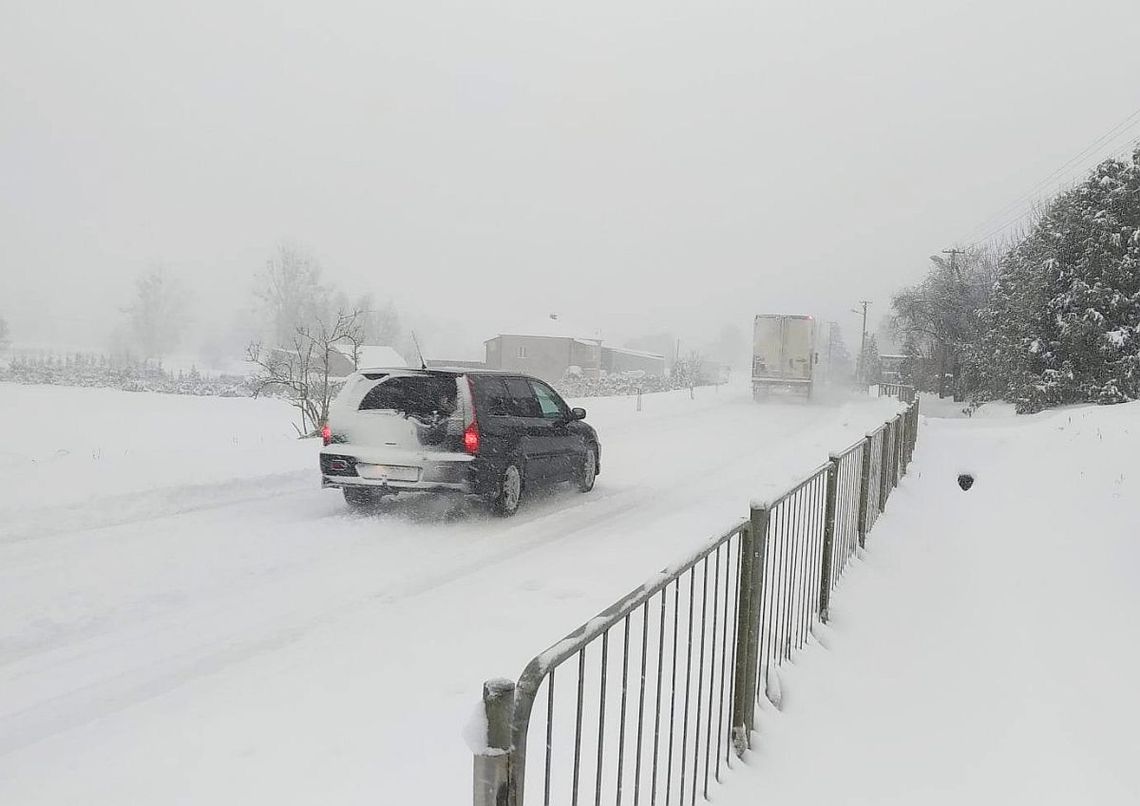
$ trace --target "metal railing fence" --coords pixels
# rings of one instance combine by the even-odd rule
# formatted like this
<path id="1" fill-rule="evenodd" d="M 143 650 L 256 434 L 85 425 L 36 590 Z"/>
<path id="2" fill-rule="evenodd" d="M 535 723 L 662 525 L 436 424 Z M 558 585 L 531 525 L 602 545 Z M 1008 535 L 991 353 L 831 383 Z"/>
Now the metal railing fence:
<path id="1" fill-rule="evenodd" d="M 917 393 L 914 386 L 897 383 L 880 383 L 876 385 L 877 389 L 877 396 L 882 397 L 894 397 L 905 403 L 913 403 L 917 398 Z"/>
<path id="2" fill-rule="evenodd" d="M 476 806 L 643 804 L 695 804 L 750 745 L 758 698 L 769 694 L 774 672 L 808 642 L 814 620 L 828 621 L 831 593 L 864 542 L 912 457 L 918 430 L 918 404 L 913 402 L 904 411 L 838 454 L 775 499 L 752 507 L 750 515 L 678 563 L 667 568 L 536 657 L 526 667 L 517 682 L 497 679 L 484 684 L 487 742 L 475 755 L 474 800 Z"/>

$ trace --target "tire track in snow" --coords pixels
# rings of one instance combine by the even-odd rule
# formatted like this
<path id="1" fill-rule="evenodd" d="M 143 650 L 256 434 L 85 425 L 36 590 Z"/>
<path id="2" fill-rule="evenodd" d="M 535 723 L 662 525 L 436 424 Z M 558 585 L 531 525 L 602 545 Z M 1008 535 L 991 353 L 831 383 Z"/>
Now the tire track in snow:
<path id="1" fill-rule="evenodd" d="M 629 519 L 644 519 L 648 504 L 664 500 L 685 503 L 683 494 L 718 486 L 716 473 L 757 461 L 756 447 L 750 443 L 728 456 L 718 455 L 698 467 L 687 468 L 699 477 L 686 476 L 658 487 L 598 488 L 601 495 L 583 499 L 580 503 L 539 512 L 522 523 L 515 522 L 491 537 L 505 544 L 445 569 L 401 582 L 396 588 L 357 590 L 315 613 L 305 607 L 246 622 L 237 628 L 188 650 L 184 644 L 146 664 L 40 701 L 35 705 L 6 714 L 0 740 L 0 753 L 8 753 L 61 732 L 162 694 L 202 676 L 287 645 L 341 617 L 378 604 L 386 608 L 426 594 L 476 574 L 486 568 L 566 540 L 602 523 L 610 525 Z M 100 635 L 72 644 L 9 665 L 6 676 L 10 683 L 110 654 L 120 650 L 179 634 L 194 625 L 232 623 L 236 604 L 247 612 L 254 603 L 247 588 L 207 607 L 149 618 L 145 630 L 132 629 L 108 642 Z M 771 423 L 782 443 L 809 429 L 821 425 L 813 411 L 805 408 L 795 423 Z M 282 580 L 274 579 L 262 583 L 254 599 L 269 599 L 270 611 L 278 600 Z M 335 577 L 352 558 L 341 558 L 320 571 L 322 577 Z M 657 518 L 664 518 L 671 508 L 653 510 Z"/>

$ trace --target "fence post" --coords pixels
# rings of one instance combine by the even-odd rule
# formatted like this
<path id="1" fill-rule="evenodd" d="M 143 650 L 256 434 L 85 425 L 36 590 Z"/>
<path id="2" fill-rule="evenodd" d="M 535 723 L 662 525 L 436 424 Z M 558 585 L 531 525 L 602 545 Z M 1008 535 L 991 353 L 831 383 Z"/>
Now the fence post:
<path id="1" fill-rule="evenodd" d="M 835 529 L 839 458 L 834 455 L 829 455 L 830 463 L 827 470 L 825 515 L 823 545 L 822 549 L 819 611 L 821 621 L 826 624 L 829 619 L 829 610 Z"/>
<path id="2" fill-rule="evenodd" d="M 908 449 L 910 438 L 910 405 L 902 416 L 902 431 L 903 435 L 899 461 L 899 471 L 900 479 L 905 476 L 908 462 Z"/>
<path id="3" fill-rule="evenodd" d="M 891 424 L 888 420 L 883 429 L 883 437 L 882 442 L 881 457 L 879 497 L 878 505 L 880 513 L 884 511 L 889 490 L 888 483 L 888 475 L 890 460 Z"/>
<path id="4" fill-rule="evenodd" d="M 474 755 L 474 806 L 518 806 L 519 794 L 513 791 L 509 781 L 511 749 L 511 717 L 513 708 L 515 685 L 513 681 L 506 679 L 495 679 L 483 683 L 483 706 L 486 719 L 487 731 L 485 746 Z"/>
<path id="5" fill-rule="evenodd" d="M 917 395 L 913 407 L 913 412 L 914 426 L 911 446 L 911 453 L 912 457 L 916 446 L 919 427 L 920 411 L 920 399 Z"/>
<path id="6" fill-rule="evenodd" d="M 751 733 L 755 725 L 755 707 L 757 696 L 760 642 L 760 606 L 763 594 L 763 571 L 769 508 L 754 506 L 751 510 L 749 525 L 741 534 L 741 565 L 738 598 L 737 631 L 735 655 L 732 738 L 737 755 L 741 756 L 746 748 L 750 747 Z"/>
<path id="7" fill-rule="evenodd" d="M 911 450 L 912 457 L 917 444 L 917 440 L 920 422 L 921 411 L 920 406 L 920 398 L 916 397 L 914 405 L 914 433 L 912 441 Z"/>
<path id="8" fill-rule="evenodd" d="M 912 401 L 907 412 L 907 439 L 905 445 L 904 475 L 907 470 L 912 459 L 913 451 L 913 447 L 917 431 L 917 419 L 914 415 L 916 410 L 917 405 L 916 401 Z"/>
<path id="9" fill-rule="evenodd" d="M 905 440 L 905 416 L 900 414 L 896 419 L 896 437 L 893 452 L 893 479 L 892 488 L 897 488 L 898 484 L 901 479 L 902 453 L 903 447 Z"/>
<path id="10" fill-rule="evenodd" d="M 865 548 L 867 530 L 866 526 L 869 506 L 870 478 L 872 443 L 872 437 L 865 435 L 862 455 L 860 477 L 860 485 L 858 519 L 858 540 L 860 548 Z"/>

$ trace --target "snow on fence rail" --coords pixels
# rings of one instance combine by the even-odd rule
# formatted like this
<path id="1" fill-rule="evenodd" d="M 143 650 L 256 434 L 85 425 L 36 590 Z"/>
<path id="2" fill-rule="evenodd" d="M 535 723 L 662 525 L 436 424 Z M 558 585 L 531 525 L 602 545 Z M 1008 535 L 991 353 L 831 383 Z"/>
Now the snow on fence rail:
<path id="1" fill-rule="evenodd" d="M 751 744 L 758 697 L 779 701 L 779 667 L 808 642 L 813 620 L 828 621 L 831 593 L 909 464 L 918 433 L 918 402 L 911 402 L 906 410 L 810 473 L 805 479 L 771 501 L 753 502 L 751 514 L 680 562 L 663 571 L 533 659 L 517 681 L 493 680 L 484 685 L 485 740 L 474 754 L 474 806 L 509 806 L 593 803 L 695 804 Z"/>

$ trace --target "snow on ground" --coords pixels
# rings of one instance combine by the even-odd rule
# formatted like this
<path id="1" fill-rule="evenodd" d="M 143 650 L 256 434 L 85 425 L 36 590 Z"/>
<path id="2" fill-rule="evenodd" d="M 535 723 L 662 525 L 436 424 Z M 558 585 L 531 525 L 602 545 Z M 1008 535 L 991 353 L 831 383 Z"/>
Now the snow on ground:
<path id="1" fill-rule="evenodd" d="M 972 417 L 981 419 L 997 417 L 1006 417 L 1015 415 L 1015 406 L 1009 403 L 1001 402 L 988 402 L 971 411 L 969 404 L 964 402 L 955 402 L 952 397 L 939 398 L 936 394 L 920 393 L 920 407 L 923 414 L 927 416 L 939 418 L 961 418 Z"/>
<path id="2" fill-rule="evenodd" d="M 172 397 L 151 394 L 0 386 L 2 414 L 22 427 L 4 436 L 0 488 L 0 803 L 457 803 L 470 798 L 470 755 L 460 735 L 485 678 L 518 674 L 528 659 L 668 563 L 743 516 L 752 490 L 795 477 L 893 415 L 899 405 L 889 400 L 754 405 L 744 387 L 646 396 L 642 413 L 631 398 L 582 401 L 602 437 L 604 472 L 589 496 L 566 489 L 529 501 L 521 515 L 504 522 L 473 508 L 439 507 L 417 499 L 396 500 L 379 516 L 350 515 L 336 492 L 318 489 L 314 443 L 291 438 L 290 411 L 276 402 Z"/>
<path id="3" fill-rule="evenodd" d="M 861 560 L 854 563 L 832 600 L 832 620 L 817 642 L 783 670 L 783 711 L 766 706 L 758 716 L 758 742 L 745 767 L 729 775 L 714 801 L 727 806 L 762 804 L 961 804 L 965 803 L 1114 804 L 1139 803 L 1140 696 L 1134 680 L 1140 659 L 1135 622 L 1140 614 L 1140 465 L 1140 403 L 1110 407 L 1078 407 L 1026 417 L 979 420 L 925 419 L 911 472 L 892 496 Z M 973 471 L 978 481 L 968 493 L 958 489 L 956 475 Z"/>

